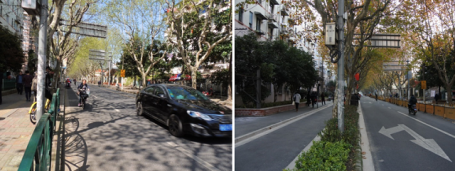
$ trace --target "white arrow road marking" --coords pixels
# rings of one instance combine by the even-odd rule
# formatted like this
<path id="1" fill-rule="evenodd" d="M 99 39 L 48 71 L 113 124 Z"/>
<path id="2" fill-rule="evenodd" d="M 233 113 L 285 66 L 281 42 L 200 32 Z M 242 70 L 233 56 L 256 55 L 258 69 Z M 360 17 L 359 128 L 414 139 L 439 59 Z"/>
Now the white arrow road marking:
<path id="1" fill-rule="evenodd" d="M 394 140 L 394 138 L 390 135 L 399 132 L 403 130 L 409 133 L 415 140 L 410 141 L 430 151 L 451 162 L 452 162 L 442 149 L 436 142 L 434 139 L 426 139 L 421 136 L 411 129 L 403 124 L 398 124 L 398 126 L 387 129 L 386 130 L 383 126 L 379 132 L 380 133 Z"/>
<path id="2" fill-rule="evenodd" d="M 386 129 L 385 129 L 384 125 L 380 130 L 379 133 L 380 133 L 392 139 L 393 140 L 395 139 L 390 135 L 398 132 L 399 132 L 405 129 L 401 128 L 403 127 L 398 126 Z"/>

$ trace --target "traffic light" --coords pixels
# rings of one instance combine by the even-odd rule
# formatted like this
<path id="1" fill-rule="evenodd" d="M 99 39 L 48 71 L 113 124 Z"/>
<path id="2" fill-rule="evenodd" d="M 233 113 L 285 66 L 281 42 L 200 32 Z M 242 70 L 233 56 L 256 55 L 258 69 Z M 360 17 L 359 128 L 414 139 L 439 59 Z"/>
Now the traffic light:
<path id="1" fill-rule="evenodd" d="M 125 77 L 125 70 L 121 70 L 121 77 Z"/>

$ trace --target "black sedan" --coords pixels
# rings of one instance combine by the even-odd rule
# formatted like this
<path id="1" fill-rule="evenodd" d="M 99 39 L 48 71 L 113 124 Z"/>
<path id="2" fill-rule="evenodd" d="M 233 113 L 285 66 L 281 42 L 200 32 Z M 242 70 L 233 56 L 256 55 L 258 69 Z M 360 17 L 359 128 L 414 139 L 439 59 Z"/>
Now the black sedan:
<path id="1" fill-rule="evenodd" d="M 154 84 L 143 89 L 137 93 L 136 102 L 137 114 L 141 115 L 145 114 L 151 116 L 155 120 L 167 125 L 171 134 L 178 137 L 187 134 L 203 137 L 232 137 L 232 110 L 226 107 L 212 101 L 197 90 L 187 86 L 172 84 Z"/>

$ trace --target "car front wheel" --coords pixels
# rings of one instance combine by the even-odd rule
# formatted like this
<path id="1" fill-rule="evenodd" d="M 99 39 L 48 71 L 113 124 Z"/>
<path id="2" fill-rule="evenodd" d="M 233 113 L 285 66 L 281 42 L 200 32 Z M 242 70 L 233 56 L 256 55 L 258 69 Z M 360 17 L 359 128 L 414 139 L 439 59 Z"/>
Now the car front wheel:
<path id="1" fill-rule="evenodd" d="M 169 119 L 168 123 L 169 131 L 172 135 L 178 137 L 182 136 L 183 133 L 182 128 L 182 124 L 178 116 L 174 114 L 172 114 Z"/>

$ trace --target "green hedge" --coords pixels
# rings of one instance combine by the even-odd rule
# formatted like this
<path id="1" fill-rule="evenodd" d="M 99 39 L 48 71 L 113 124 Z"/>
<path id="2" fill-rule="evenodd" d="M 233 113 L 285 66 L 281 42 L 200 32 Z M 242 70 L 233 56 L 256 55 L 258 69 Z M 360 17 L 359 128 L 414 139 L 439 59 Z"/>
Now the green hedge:
<path id="1" fill-rule="evenodd" d="M 346 170 L 346 166 L 345 163 L 347 162 L 351 145 L 342 141 L 331 143 L 333 142 L 319 141 L 315 142 L 308 152 L 301 154 L 298 158 L 298 162 L 296 162 L 295 169 L 298 170 L 308 171 L 311 170 L 317 171 L 321 170 L 332 171 L 339 171 Z"/>
<path id="2" fill-rule="evenodd" d="M 345 129 L 342 136 L 338 128 L 338 122 L 337 118 L 333 118 L 327 121 L 325 129 L 319 134 L 321 141 L 315 142 L 308 152 L 301 154 L 296 162 L 295 169 L 293 170 L 356 170 L 356 161 L 361 157 L 359 144 L 360 134 L 358 124 L 359 113 L 357 111 L 357 106 L 345 106 L 344 119 Z"/>

